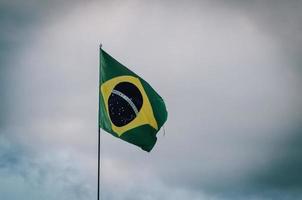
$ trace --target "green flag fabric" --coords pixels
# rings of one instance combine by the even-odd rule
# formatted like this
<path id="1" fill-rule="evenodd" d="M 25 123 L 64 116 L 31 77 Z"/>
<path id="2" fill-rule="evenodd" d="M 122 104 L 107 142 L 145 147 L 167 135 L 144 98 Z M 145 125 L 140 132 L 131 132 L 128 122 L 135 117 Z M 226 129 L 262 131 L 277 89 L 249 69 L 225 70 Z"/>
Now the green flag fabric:
<path id="1" fill-rule="evenodd" d="M 100 77 L 99 116 L 99 127 L 113 135 L 123 140 L 140 147 L 145 151 L 150 152 L 154 146 L 157 139 L 156 135 L 167 119 L 167 112 L 164 101 L 150 85 L 146 81 L 124 66 L 103 50 L 101 48 L 100 53 Z"/>

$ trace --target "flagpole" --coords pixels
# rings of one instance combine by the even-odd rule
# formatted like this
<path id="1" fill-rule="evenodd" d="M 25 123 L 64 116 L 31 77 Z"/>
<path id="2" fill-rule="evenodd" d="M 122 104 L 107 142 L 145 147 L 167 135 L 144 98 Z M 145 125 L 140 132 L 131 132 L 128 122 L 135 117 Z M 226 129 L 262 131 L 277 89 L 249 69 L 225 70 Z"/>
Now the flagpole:
<path id="1" fill-rule="evenodd" d="M 101 56 L 102 44 L 100 44 L 99 47 L 99 76 L 98 93 L 99 98 L 98 103 L 98 176 L 97 193 L 97 200 L 100 200 L 100 169 L 100 121 L 101 117 L 100 106 L 100 91 L 101 69 Z"/>

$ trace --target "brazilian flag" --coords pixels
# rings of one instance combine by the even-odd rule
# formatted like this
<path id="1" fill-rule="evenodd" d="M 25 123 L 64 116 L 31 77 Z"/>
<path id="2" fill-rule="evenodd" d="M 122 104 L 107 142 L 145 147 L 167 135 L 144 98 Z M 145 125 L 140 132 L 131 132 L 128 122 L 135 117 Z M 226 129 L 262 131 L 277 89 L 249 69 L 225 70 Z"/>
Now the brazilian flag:
<path id="1" fill-rule="evenodd" d="M 119 138 L 140 147 L 147 152 L 151 151 L 157 140 L 156 135 L 167 119 L 167 112 L 164 101 L 150 85 L 146 81 L 124 66 L 103 50 L 101 48 L 100 53 L 100 88 L 99 123 L 99 127 Z"/>

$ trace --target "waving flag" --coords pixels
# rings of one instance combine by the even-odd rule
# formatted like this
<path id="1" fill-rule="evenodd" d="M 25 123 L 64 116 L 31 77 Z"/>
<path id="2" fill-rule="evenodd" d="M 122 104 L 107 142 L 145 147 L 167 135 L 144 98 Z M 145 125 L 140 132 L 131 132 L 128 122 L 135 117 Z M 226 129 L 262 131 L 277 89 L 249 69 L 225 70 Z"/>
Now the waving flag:
<path id="1" fill-rule="evenodd" d="M 146 151 L 150 152 L 157 141 L 156 134 L 163 125 L 167 119 L 167 111 L 163 100 L 149 84 L 133 72 L 121 64 L 107 53 L 101 49 L 100 54 L 100 98 L 99 127 L 119 138 L 140 147 Z"/>

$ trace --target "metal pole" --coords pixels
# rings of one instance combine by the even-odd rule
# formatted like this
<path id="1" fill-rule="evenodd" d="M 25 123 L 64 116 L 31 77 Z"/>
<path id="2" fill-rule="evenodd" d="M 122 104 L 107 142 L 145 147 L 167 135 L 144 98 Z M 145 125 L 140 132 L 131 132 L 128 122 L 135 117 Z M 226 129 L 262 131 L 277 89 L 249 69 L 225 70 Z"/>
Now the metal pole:
<path id="1" fill-rule="evenodd" d="M 100 91 L 101 75 L 101 52 L 102 44 L 100 44 L 99 49 L 99 76 L 98 93 L 99 98 L 98 103 L 98 176 L 97 193 L 97 200 L 100 200 L 100 169 L 100 121 L 101 117 L 100 106 Z"/>

